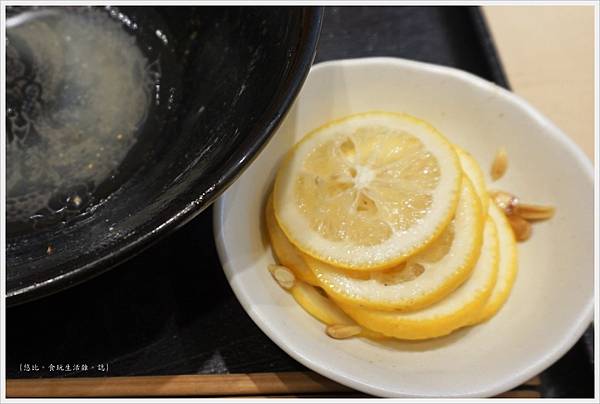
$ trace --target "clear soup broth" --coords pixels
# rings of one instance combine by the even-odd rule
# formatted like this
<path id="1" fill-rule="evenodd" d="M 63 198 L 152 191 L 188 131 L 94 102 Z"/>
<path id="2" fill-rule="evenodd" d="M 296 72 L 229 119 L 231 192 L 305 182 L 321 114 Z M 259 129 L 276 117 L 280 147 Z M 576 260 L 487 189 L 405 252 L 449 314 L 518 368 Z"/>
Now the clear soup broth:
<path id="1" fill-rule="evenodd" d="M 136 21 L 114 8 L 66 7 L 46 7 L 20 10 L 7 18 L 6 78 L 7 120 L 6 157 L 7 231 L 11 233 L 67 222 L 92 207 L 118 186 L 119 168 L 144 134 L 147 125 L 152 132 L 158 128 L 148 123 L 150 113 L 154 123 L 166 112 L 168 105 L 161 105 L 161 83 L 164 60 L 156 57 L 156 44 L 166 46 L 169 41 L 164 31 L 156 30 L 151 42 L 146 44 Z M 169 92 L 173 96 L 174 87 Z"/>

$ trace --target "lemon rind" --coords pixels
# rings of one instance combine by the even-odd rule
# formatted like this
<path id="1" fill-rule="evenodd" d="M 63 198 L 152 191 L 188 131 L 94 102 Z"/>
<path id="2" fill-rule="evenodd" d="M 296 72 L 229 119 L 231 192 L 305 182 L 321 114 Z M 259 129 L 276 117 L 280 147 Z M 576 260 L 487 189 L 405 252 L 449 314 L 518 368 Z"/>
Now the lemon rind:
<path id="1" fill-rule="evenodd" d="M 439 236 L 451 220 L 458 203 L 460 186 L 463 175 L 459 159 L 453 146 L 439 131 L 429 124 L 410 115 L 403 113 L 376 111 L 372 111 L 350 115 L 330 122 L 310 132 L 288 152 L 276 177 L 274 187 L 274 212 L 281 229 L 291 243 L 304 253 L 317 259 L 338 267 L 360 271 L 382 270 L 390 268 L 404 261 L 409 257 L 423 250 Z M 421 127 L 434 138 L 440 148 L 445 148 L 448 156 L 451 160 L 454 174 L 449 174 L 452 192 L 446 196 L 447 204 L 433 230 L 429 231 L 427 235 L 420 238 L 418 243 L 409 248 L 404 249 L 392 256 L 362 261 L 347 261 L 348 254 L 339 254 L 339 257 L 333 257 L 329 254 L 323 254 L 297 238 L 298 226 L 288 226 L 281 213 L 279 197 L 281 187 L 282 177 L 286 172 L 285 168 L 290 164 L 293 156 L 299 148 L 321 132 L 344 122 L 361 117 L 371 118 L 375 116 L 393 117 Z M 398 240 L 390 240 L 390 245 L 396 245 Z M 324 239 L 319 241 L 328 242 Z"/>
<path id="2" fill-rule="evenodd" d="M 490 197 L 487 188 L 483 171 L 478 163 L 472 155 L 459 147 L 455 145 L 455 149 L 459 158 L 463 171 L 472 182 L 482 205 L 482 216 L 485 218 L 488 214 L 488 210 L 490 201 Z"/>
<path id="3" fill-rule="evenodd" d="M 323 289 L 337 301 L 382 310 L 412 311 L 421 309 L 438 302 L 458 288 L 470 275 L 479 257 L 483 239 L 483 232 L 484 222 L 481 218 L 481 206 L 473 186 L 466 176 L 463 183 L 464 192 L 470 197 L 468 204 L 472 204 L 473 228 L 467 231 L 471 248 L 467 253 L 459 266 L 451 269 L 443 268 L 444 273 L 449 273 L 442 281 L 429 290 L 420 290 L 418 294 L 412 293 L 407 297 L 395 299 L 397 300 L 368 298 L 351 292 L 345 292 L 339 284 L 333 284 L 328 276 L 324 272 L 320 263 L 310 257 L 305 256 L 305 261 L 315 274 Z M 341 271 L 334 269 L 338 275 Z M 406 286 L 412 286 L 408 282 Z"/>
<path id="4" fill-rule="evenodd" d="M 478 288 L 476 293 L 471 293 L 468 300 L 458 309 L 444 315 L 435 316 L 418 319 L 419 315 L 423 315 L 421 311 L 408 313 L 381 311 L 369 309 L 355 305 L 350 305 L 337 301 L 339 307 L 360 325 L 389 337 L 408 340 L 416 340 L 440 337 L 447 335 L 459 328 L 469 324 L 485 305 L 495 285 L 497 278 L 499 257 L 498 252 L 498 239 L 496 227 L 493 221 L 486 220 L 486 237 L 491 237 L 486 241 L 492 244 L 489 248 L 490 262 L 478 262 L 478 265 L 492 265 L 486 269 L 490 271 L 482 287 Z M 441 306 L 445 301 L 438 302 Z"/>
<path id="5" fill-rule="evenodd" d="M 301 254 L 288 240 L 285 235 L 281 230 L 275 218 L 272 205 L 272 195 L 270 195 L 265 206 L 265 219 L 267 231 L 269 238 L 272 251 L 275 258 L 280 264 L 289 268 L 294 274 L 298 278 L 314 286 L 320 286 L 320 283 L 310 268 Z"/>
<path id="6" fill-rule="evenodd" d="M 310 315 L 325 325 L 355 325 L 358 324 L 328 298 L 320 294 L 313 285 L 300 281 L 295 284 L 290 291 L 296 302 Z M 359 335 L 365 337 L 372 339 L 380 339 L 385 338 L 382 334 L 363 328 Z"/>
<path id="7" fill-rule="evenodd" d="M 478 315 L 473 320 L 470 324 L 477 324 L 488 320 L 500 311 L 508 299 L 514 285 L 518 271 L 518 255 L 516 241 L 514 234 L 505 216 L 493 202 L 490 206 L 490 216 L 497 226 L 499 237 L 499 250 L 500 254 L 499 267 L 499 278 L 493 291 L 490 297 Z"/>

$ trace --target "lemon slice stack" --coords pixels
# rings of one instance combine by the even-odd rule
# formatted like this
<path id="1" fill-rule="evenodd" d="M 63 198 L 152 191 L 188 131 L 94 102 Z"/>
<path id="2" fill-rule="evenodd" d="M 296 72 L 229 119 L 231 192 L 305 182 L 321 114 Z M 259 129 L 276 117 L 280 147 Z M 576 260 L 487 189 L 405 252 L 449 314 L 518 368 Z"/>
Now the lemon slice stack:
<path id="1" fill-rule="evenodd" d="M 288 154 L 280 167 L 266 207 L 266 225 L 274 254 L 281 265 L 290 269 L 297 279 L 290 291 L 299 304 L 312 315 L 329 326 L 360 325 L 360 335 L 371 338 L 425 339 L 445 335 L 459 328 L 489 319 L 499 310 L 507 299 L 516 275 L 516 246 L 512 231 L 502 212 L 490 201 L 482 171 L 472 155 L 454 146 L 432 126 L 410 115 L 384 112 L 371 112 L 350 116 L 330 123 L 306 135 Z"/>

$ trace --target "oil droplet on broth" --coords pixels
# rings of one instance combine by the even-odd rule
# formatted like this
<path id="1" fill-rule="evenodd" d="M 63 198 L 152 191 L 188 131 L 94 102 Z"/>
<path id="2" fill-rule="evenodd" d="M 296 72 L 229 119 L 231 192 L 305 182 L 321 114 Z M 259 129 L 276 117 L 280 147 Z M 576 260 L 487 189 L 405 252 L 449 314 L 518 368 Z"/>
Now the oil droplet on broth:
<path id="1" fill-rule="evenodd" d="M 30 11 L 18 24 L 7 25 L 6 72 L 7 119 L 6 174 L 8 222 L 25 222 L 41 211 L 54 212 L 84 208 L 94 187 L 109 178 L 136 142 L 136 135 L 144 121 L 151 99 L 156 72 L 148 68 L 148 62 L 136 43 L 136 38 L 125 31 L 120 23 L 101 10 L 89 8 L 75 11 L 55 7 Z"/>

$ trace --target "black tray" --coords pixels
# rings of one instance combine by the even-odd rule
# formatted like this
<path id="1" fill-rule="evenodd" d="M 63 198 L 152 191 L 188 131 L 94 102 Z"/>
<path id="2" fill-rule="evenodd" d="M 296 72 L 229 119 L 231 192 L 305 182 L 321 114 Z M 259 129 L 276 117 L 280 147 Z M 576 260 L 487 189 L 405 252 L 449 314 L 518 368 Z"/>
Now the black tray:
<path id="1" fill-rule="evenodd" d="M 71 289 L 35 302 L 7 309 L 7 378 L 236 373 L 287 371 L 304 370 L 303 366 L 289 357 L 264 335 L 246 314 L 231 291 L 220 266 L 212 234 L 212 212 L 210 208 L 183 228 L 135 258 L 99 277 Z M 471 7 L 331 7 L 326 10 L 316 61 L 374 56 L 395 56 L 461 68 L 505 87 L 508 83 L 479 9 Z M 593 330 L 591 326 L 582 339 L 560 360 L 541 375 L 540 391 L 544 397 L 593 397 Z M 55 368 L 62 364 L 62 371 Z"/>

